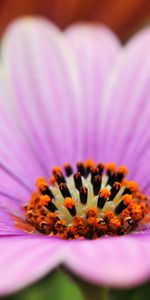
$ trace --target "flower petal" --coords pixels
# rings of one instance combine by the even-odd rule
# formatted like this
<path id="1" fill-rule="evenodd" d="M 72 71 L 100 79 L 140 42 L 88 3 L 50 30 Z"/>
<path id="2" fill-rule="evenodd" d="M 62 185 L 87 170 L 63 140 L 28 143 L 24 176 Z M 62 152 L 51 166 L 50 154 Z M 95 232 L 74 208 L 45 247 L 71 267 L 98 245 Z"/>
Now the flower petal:
<path id="1" fill-rule="evenodd" d="M 88 241 L 75 241 L 71 245 L 67 256 L 66 265 L 71 271 L 75 272 L 78 276 L 82 276 L 84 279 L 97 284 L 105 285 L 111 287 L 116 287 L 127 288 L 135 286 L 142 283 L 146 280 L 150 279 L 150 234 L 145 236 L 141 234 L 141 238 L 138 234 L 135 236 L 113 237 L 101 238 L 96 240 Z"/>
<path id="2" fill-rule="evenodd" d="M 84 153 L 83 158 L 91 157 L 95 158 L 97 150 L 97 138 L 98 132 L 97 130 L 98 126 L 99 118 L 101 118 L 101 97 L 104 86 L 106 81 L 108 80 L 109 74 L 116 60 L 116 58 L 120 49 L 119 42 L 113 33 L 103 26 L 94 25 L 86 24 L 77 24 L 69 27 L 66 31 L 66 35 L 69 41 L 73 51 L 75 53 L 80 70 L 81 77 L 83 88 L 84 95 L 82 101 L 80 104 L 80 109 L 82 112 L 82 116 L 81 123 L 84 127 L 83 140 Z"/>
<path id="3" fill-rule="evenodd" d="M 65 245 L 65 242 L 59 239 L 42 236 L 37 237 L 32 235 L 30 236 L 4 237 L 0 237 L 0 247 L 1 251 L 0 262 L 0 295 L 2 296 L 16 291 L 35 281 L 49 272 L 55 267 L 62 261 L 62 252 Z"/>
<path id="4" fill-rule="evenodd" d="M 12 216 L 6 211 L 0 210 L 0 240 L 5 234 L 5 236 L 8 235 L 10 236 L 15 235 L 24 235 L 29 234 L 24 231 L 19 229 L 20 228 L 15 227 L 15 224 Z"/>
<path id="5" fill-rule="evenodd" d="M 149 116 L 150 112 L 150 90 L 149 86 L 150 74 L 150 58 L 149 54 L 150 42 L 150 27 L 141 33 L 137 34 L 124 48 L 121 52 L 117 62 L 111 74 L 111 79 L 105 87 L 105 91 L 103 95 L 103 106 L 101 107 L 102 117 L 99 123 L 99 148 L 103 149 L 102 155 L 105 161 L 113 160 L 120 164 L 125 163 L 129 170 L 129 177 L 135 179 L 143 187 L 148 179 L 149 173 L 149 158 L 150 134 L 148 129 L 150 125 L 150 120 Z"/>
<path id="6" fill-rule="evenodd" d="M 48 177 L 51 165 L 58 163 L 62 163 L 67 159 L 70 161 L 75 159 L 78 153 L 79 137 L 79 126 L 78 122 L 79 116 L 77 112 L 78 108 L 77 102 L 80 101 L 81 93 L 78 69 L 74 57 L 61 32 L 47 21 L 41 19 L 27 18 L 13 23 L 8 30 L 3 39 L 2 50 L 2 58 L 7 74 L 7 82 L 12 93 L 11 98 L 17 114 L 17 120 L 25 135 L 32 146 L 35 155 L 42 165 Z"/>
<path id="7" fill-rule="evenodd" d="M 9 89 L 5 85 L 5 76 L 4 78 L 5 70 L 1 69 L 3 76 L 0 76 L 0 118 L 1 122 L 0 131 L 0 193 L 2 192 L 16 198 L 20 198 L 27 201 L 31 192 L 34 188 L 36 179 L 39 175 L 43 176 L 44 174 L 43 170 L 40 165 L 36 159 L 33 151 L 28 140 L 21 130 L 19 126 L 17 126 L 15 122 L 13 113 L 10 109 L 9 104 L 7 99 L 8 95 L 6 95 L 6 89 Z"/>

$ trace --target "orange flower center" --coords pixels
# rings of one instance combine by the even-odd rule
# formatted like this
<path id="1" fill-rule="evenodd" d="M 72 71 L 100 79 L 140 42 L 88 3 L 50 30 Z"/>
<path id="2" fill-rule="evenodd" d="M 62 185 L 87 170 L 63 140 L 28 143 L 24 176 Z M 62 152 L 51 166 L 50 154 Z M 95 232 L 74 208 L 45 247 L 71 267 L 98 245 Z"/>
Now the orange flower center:
<path id="1" fill-rule="evenodd" d="M 37 189 L 32 195 L 28 203 L 24 208 L 26 222 L 41 233 L 52 236 L 57 236 L 63 239 L 70 239 L 79 238 L 94 239 L 103 236 L 109 236 L 124 235 L 138 228 L 149 220 L 149 199 L 140 192 L 137 184 L 133 181 L 127 181 L 125 178 L 127 171 L 123 165 L 117 168 L 113 162 L 106 165 L 99 163 L 97 166 L 92 160 L 88 160 L 83 163 L 81 162 L 77 163 L 77 171 L 75 174 L 70 164 L 65 164 L 64 167 L 65 174 L 58 165 L 52 169 L 52 174 L 48 183 L 44 178 L 40 178 L 36 181 Z"/>

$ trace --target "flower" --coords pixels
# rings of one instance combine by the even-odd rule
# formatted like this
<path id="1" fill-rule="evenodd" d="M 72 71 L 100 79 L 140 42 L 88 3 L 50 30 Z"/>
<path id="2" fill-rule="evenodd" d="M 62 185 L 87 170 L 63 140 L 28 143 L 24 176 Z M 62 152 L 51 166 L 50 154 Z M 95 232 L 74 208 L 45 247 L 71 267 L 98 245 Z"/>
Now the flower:
<path id="1" fill-rule="evenodd" d="M 101 180 L 109 180 L 109 187 L 98 193 L 104 206 L 112 194 L 111 188 L 120 189 L 120 183 L 123 189 L 115 208 L 122 201 L 125 206 L 130 205 L 126 216 L 131 216 L 130 221 L 134 221 L 133 206 L 137 204 L 135 198 L 139 201 L 136 207 L 136 217 L 144 209 L 144 216 L 148 217 L 141 202 L 147 201 L 150 194 L 149 173 L 149 90 L 150 62 L 149 55 L 150 33 L 149 28 L 138 34 L 125 46 L 121 47 L 118 41 L 110 31 L 104 27 L 88 25 L 76 25 L 69 28 L 63 33 L 45 20 L 37 19 L 23 19 L 12 24 L 6 33 L 2 41 L 0 89 L 1 120 L 0 133 L 0 179 L 1 208 L 0 245 L 1 250 L 0 263 L 0 294 L 4 295 L 15 291 L 38 279 L 49 272 L 58 265 L 62 264 L 72 272 L 90 282 L 113 287 L 126 287 L 135 286 L 150 278 L 150 233 L 147 222 L 143 229 L 137 228 L 129 233 L 122 236 L 104 236 L 94 239 L 62 239 L 54 235 L 58 230 L 53 231 L 53 236 L 39 233 L 36 223 L 25 219 L 23 204 L 27 204 L 24 208 L 28 214 L 28 207 L 34 213 L 36 198 L 39 204 L 38 209 L 44 209 L 42 216 L 46 214 L 44 206 L 53 204 L 54 211 L 50 208 L 51 214 L 55 213 L 54 205 L 58 203 L 56 195 L 59 191 L 51 188 L 56 181 L 60 181 L 62 193 L 66 193 L 64 205 L 65 212 L 71 210 L 72 217 L 76 216 L 75 209 L 75 200 L 70 197 L 70 184 L 68 190 L 60 168 L 66 161 L 74 166 L 78 161 L 78 168 L 79 174 L 74 175 L 73 194 L 75 187 L 80 190 L 83 177 L 79 177 L 88 167 L 97 193 L 97 185 L 101 186 Z M 102 176 L 93 173 L 98 172 L 91 168 L 93 161 L 87 161 L 91 156 L 95 163 L 101 162 L 101 173 L 106 168 L 106 175 Z M 87 218 L 95 216 L 95 212 L 98 208 L 86 212 Z M 65 226 L 66 218 L 59 215 L 61 220 L 57 227 Z M 111 219 L 113 209 L 106 210 L 107 218 Z M 127 170 L 119 165 L 125 165 L 128 170 L 128 180 L 123 179 Z M 84 202 L 86 193 L 85 188 L 79 198 Z M 53 176 L 50 180 L 50 188 L 47 181 L 53 167 Z M 72 172 L 71 165 L 65 165 L 66 172 Z M 38 191 L 33 195 L 37 178 Z M 55 193 L 56 203 L 50 193 Z M 87 189 L 91 189 L 91 183 L 87 183 Z M 85 214 L 83 207 L 79 216 Z M 116 217 L 110 225 L 116 224 Z M 83 218 L 79 223 L 81 230 Z M 89 223 L 93 227 L 93 219 Z M 113 185 L 117 178 L 118 184 Z M 126 193 L 122 199 L 124 189 Z M 108 235 L 113 232 L 107 231 Z M 121 222 L 120 217 L 117 222 Z M 117 168 L 112 162 L 116 163 Z M 57 211 L 62 213 L 61 209 Z"/>

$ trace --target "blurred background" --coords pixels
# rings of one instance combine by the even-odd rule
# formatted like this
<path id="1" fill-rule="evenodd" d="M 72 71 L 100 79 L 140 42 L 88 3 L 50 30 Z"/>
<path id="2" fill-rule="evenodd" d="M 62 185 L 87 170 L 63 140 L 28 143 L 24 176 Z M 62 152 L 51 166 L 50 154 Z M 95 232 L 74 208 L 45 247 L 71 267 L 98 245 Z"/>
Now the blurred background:
<path id="1" fill-rule="evenodd" d="M 121 39 L 122 41 L 126 41 L 136 30 L 145 25 L 149 21 L 150 17 L 150 0 L 0 0 L 0 34 L 1 34 L 9 22 L 18 16 L 30 14 L 33 15 L 41 15 L 53 20 L 56 24 L 62 28 L 64 28 L 71 23 L 81 20 L 89 20 L 95 22 L 101 22 L 107 25 L 113 29 Z"/>

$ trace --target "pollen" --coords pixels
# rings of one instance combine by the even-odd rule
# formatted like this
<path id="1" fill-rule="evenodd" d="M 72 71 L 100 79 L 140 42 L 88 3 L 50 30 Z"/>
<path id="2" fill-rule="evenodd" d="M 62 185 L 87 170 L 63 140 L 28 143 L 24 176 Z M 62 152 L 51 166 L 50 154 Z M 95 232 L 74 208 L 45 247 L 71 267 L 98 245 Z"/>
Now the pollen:
<path id="1" fill-rule="evenodd" d="M 49 201 L 51 201 L 50 197 L 47 195 L 42 195 L 41 194 L 40 199 L 39 205 L 44 206 L 48 205 Z"/>
<path id="2" fill-rule="evenodd" d="M 69 209 L 72 209 L 75 205 L 76 204 L 75 200 L 74 200 L 71 198 L 66 198 L 63 203 L 64 206 Z"/>
<path id="3" fill-rule="evenodd" d="M 52 168 L 52 172 L 54 175 L 58 173 L 61 173 L 61 168 L 59 166 L 55 166 Z"/>
<path id="4" fill-rule="evenodd" d="M 106 165 L 106 170 L 110 172 L 114 172 L 116 170 L 116 166 L 115 163 L 111 162 Z"/>
<path id="5" fill-rule="evenodd" d="M 20 220 L 16 222 L 16 226 L 25 231 L 32 231 L 51 236 L 56 236 L 62 239 L 95 239 L 104 236 L 118 236 L 128 234 L 133 231 L 141 230 L 142 226 L 146 226 L 146 224 L 150 219 L 150 214 L 149 201 L 148 197 L 141 192 L 137 183 L 126 179 L 127 171 L 126 166 L 121 166 L 117 167 L 113 162 L 106 164 L 101 163 L 96 164 L 93 160 L 89 159 L 84 162 L 78 162 L 76 165 L 76 171 L 74 172 L 73 167 L 68 163 L 64 164 L 63 168 L 56 166 L 53 167 L 48 181 L 41 177 L 36 180 L 36 190 L 32 194 L 28 202 L 24 207 L 24 224 Z"/>
<path id="6" fill-rule="evenodd" d="M 36 184 L 38 189 L 42 191 L 46 190 L 45 189 L 48 185 L 45 180 L 45 179 L 41 177 L 37 179 Z"/>
<path id="7" fill-rule="evenodd" d="M 99 195 L 100 197 L 104 197 L 106 200 L 110 195 L 110 191 L 106 188 L 104 188 L 99 191 Z"/>

